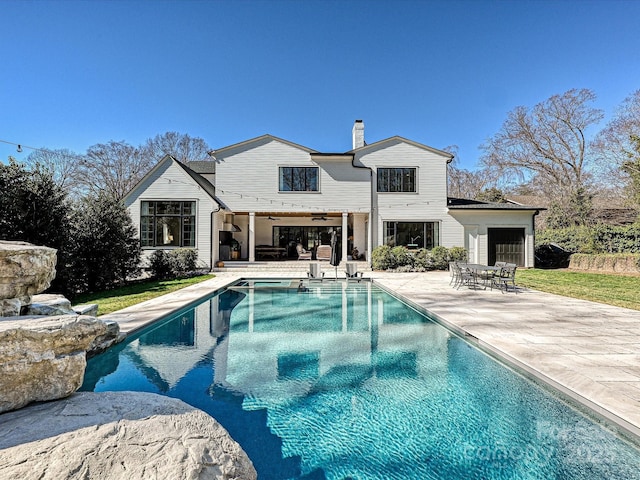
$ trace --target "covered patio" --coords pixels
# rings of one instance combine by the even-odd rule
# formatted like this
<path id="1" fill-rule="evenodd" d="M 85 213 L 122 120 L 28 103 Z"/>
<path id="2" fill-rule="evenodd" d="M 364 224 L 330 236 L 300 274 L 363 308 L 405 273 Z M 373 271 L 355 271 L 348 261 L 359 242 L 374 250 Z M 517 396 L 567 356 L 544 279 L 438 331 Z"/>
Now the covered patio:
<path id="1" fill-rule="evenodd" d="M 285 261 L 298 260 L 301 249 L 312 254 L 301 258 L 309 260 L 325 260 L 321 250 L 330 245 L 331 233 L 336 231 L 339 256 L 341 260 L 362 260 L 370 258 L 371 232 L 368 213 L 344 212 L 237 212 L 224 215 L 224 220 L 217 234 L 220 248 L 219 257 L 225 263 L 229 261 L 264 262 L 276 262 L 280 264 Z"/>

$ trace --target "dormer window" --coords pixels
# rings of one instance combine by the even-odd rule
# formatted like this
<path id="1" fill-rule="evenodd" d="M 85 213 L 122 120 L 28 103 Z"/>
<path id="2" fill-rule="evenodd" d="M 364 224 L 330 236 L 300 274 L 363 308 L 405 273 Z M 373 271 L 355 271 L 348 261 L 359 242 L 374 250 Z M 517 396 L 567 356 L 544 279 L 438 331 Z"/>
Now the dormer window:
<path id="1" fill-rule="evenodd" d="M 279 192 L 315 192 L 319 191 L 318 185 L 319 171 L 319 167 L 279 167 Z"/>
<path id="2" fill-rule="evenodd" d="M 416 193 L 416 168 L 377 168 L 377 192 L 404 193 Z"/>

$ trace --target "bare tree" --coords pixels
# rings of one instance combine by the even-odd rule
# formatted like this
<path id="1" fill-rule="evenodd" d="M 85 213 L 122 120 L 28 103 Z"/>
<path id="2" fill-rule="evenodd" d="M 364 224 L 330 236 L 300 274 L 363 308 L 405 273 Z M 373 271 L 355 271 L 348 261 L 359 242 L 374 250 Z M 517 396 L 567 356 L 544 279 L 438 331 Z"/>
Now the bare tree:
<path id="1" fill-rule="evenodd" d="M 208 153 L 211 149 L 203 139 L 196 137 L 192 137 L 187 134 L 182 134 L 175 132 L 167 132 L 161 135 L 156 135 L 153 139 L 148 139 L 145 145 L 141 148 L 144 155 L 152 158 L 155 163 L 167 154 L 172 156 L 177 160 L 181 162 L 210 160 Z"/>
<path id="2" fill-rule="evenodd" d="M 578 216 L 577 221 L 584 221 L 584 208 L 589 199 L 588 189 L 590 178 L 589 163 L 590 159 L 586 137 L 586 130 L 604 117 L 602 111 L 591 106 L 596 97 L 590 89 L 572 89 L 561 95 L 555 95 L 537 105 L 531 109 L 521 106 L 510 112 L 500 130 L 481 147 L 484 151 L 480 161 L 484 167 L 498 172 L 505 178 L 511 181 L 515 180 L 521 183 L 535 177 L 537 182 L 542 185 L 544 190 L 558 205 L 568 207 L 563 213 L 566 217 Z M 584 199 L 585 205 L 579 205 L 576 212 L 575 202 L 581 203 Z"/>
<path id="3" fill-rule="evenodd" d="M 630 135 L 630 139 L 631 143 L 630 150 L 627 154 L 627 160 L 622 162 L 621 169 L 628 178 L 628 183 L 626 189 L 628 195 L 636 209 L 640 211 L 640 135 Z"/>
<path id="4" fill-rule="evenodd" d="M 604 187 L 616 190 L 633 188 L 633 180 L 628 170 L 622 166 L 634 156 L 636 145 L 633 138 L 640 136 L 640 90 L 637 90 L 626 98 L 616 111 L 612 119 L 595 138 L 592 145 L 593 149 L 599 160 L 598 165 L 602 167 L 601 178 L 606 179 Z"/>
<path id="5" fill-rule="evenodd" d="M 142 178 L 146 174 L 155 161 L 142 154 L 141 149 L 132 146 L 124 142 L 111 141 L 105 144 L 96 144 L 88 149 L 84 159 L 81 163 L 81 169 L 82 181 L 90 191 L 95 193 L 104 192 L 111 197 L 118 200 L 123 198 Z"/>
<path id="6" fill-rule="evenodd" d="M 77 197 L 81 193 L 80 184 L 78 180 L 83 157 L 67 149 L 60 149 L 52 150 L 44 148 L 40 148 L 33 151 L 25 160 L 24 164 L 33 170 L 39 165 L 51 174 L 53 179 L 65 192 L 73 197 Z"/>
<path id="7" fill-rule="evenodd" d="M 441 150 L 454 154 L 454 159 L 448 164 L 448 196 L 457 198 L 476 199 L 482 196 L 482 192 L 496 186 L 496 178 L 488 169 L 480 169 L 473 171 L 458 167 L 458 152 L 459 148 L 456 144 L 444 148 Z"/>

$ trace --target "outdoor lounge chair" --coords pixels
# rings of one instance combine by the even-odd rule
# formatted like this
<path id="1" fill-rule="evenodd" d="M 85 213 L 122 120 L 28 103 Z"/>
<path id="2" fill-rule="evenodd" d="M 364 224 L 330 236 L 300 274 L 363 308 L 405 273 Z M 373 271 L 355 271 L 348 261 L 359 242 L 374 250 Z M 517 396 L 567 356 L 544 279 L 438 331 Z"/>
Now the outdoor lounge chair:
<path id="1" fill-rule="evenodd" d="M 346 271 L 345 269 L 346 277 L 347 281 L 354 280 L 359 282 L 362 280 L 363 274 L 362 272 L 358 272 L 357 269 L 357 264 L 348 262 L 347 264 L 346 262 Z"/>
<path id="2" fill-rule="evenodd" d="M 319 260 L 325 260 L 329 261 L 331 258 L 331 246 L 327 245 L 320 245 L 317 247 L 316 254 L 316 259 Z"/>
<path id="3" fill-rule="evenodd" d="M 298 256 L 298 260 L 311 260 L 312 258 L 312 252 L 306 250 L 302 245 L 303 244 L 298 243 L 296 247 L 296 249 Z"/>
<path id="4" fill-rule="evenodd" d="M 309 264 L 309 271 L 307 274 L 309 280 L 317 280 L 322 281 L 324 277 L 324 272 L 321 271 L 321 266 L 319 263 L 315 262 Z"/>

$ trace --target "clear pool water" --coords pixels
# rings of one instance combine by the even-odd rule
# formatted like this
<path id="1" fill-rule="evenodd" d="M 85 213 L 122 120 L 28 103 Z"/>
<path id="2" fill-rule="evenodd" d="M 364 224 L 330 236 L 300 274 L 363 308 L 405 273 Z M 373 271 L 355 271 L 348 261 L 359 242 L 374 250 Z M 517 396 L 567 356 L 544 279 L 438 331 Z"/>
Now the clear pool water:
<path id="1" fill-rule="evenodd" d="M 244 282 L 144 330 L 126 342 L 89 361 L 83 391 L 132 390 L 153 392 L 178 398 L 213 415 L 241 445 L 253 461 L 260 479 L 388 480 L 393 479 L 640 479 L 640 451 L 556 398 L 489 357 L 433 321 L 369 283 L 327 282 L 307 285 L 300 291 L 297 282 L 272 284 Z"/>

